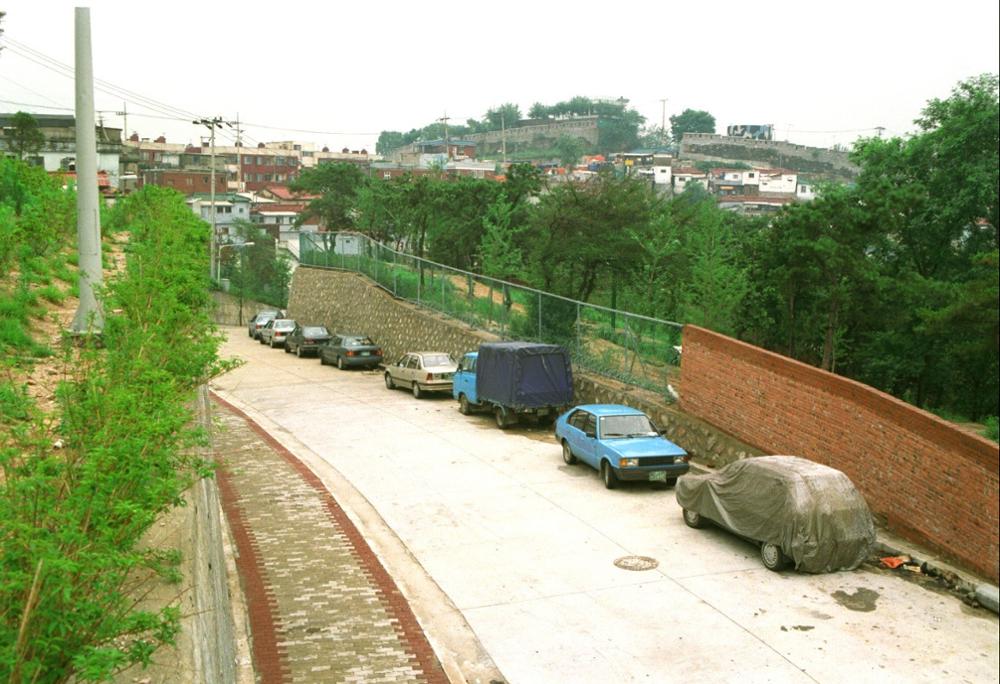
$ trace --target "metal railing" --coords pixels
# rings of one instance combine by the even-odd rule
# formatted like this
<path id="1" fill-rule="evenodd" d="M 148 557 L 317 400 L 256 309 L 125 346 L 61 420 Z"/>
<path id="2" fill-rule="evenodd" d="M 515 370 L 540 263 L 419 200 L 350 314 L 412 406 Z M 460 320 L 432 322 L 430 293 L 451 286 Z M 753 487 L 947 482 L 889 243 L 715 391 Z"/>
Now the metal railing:
<path id="1" fill-rule="evenodd" d="M 575 365 L 590 371 L 651 390 L 671 399 L 679 377 L 681 324 L 579 301 L 498 279 L 450 267 L 395 250 L 360 234 L 350 233 L 299 233 L 299 257 L 301 265 L 348 270 L 364 274 L 394 296 L 445 314 L 505 339 L 518 339 L 561 344 L 569 350 Z"/>

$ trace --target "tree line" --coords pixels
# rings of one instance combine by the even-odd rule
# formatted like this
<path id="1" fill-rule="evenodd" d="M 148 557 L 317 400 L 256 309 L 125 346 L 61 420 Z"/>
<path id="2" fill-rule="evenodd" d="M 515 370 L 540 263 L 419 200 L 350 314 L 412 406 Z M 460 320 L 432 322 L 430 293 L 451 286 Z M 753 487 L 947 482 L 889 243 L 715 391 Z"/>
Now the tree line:
<path id="1" fill-rule="evenodd" d="M 626 98 L 610 101 L 578 96 L 549 106 L 536 101 L 529 110 L 527 120 L 523 119 L 520 107 L 513 103 L 505 103 L 489 110 L 479 119 L 467 119 L 464 124 L 451 124 L 447 126 L 448 135 L 454 139 L 471 134 L 513 128 L 530 123 L 576 116 L 597 116 L 601 119 L 598 128 L 598 144 L 590 148 L 581 148 L 577 154 L 608 153 L 626 151 L 641 146 L 660 146 L 668 144 L 671 140 L 678 141 L 685 132 L 715 132 L 715 118 L 706 111 L 689 109 L 670 117 L 670 131 L 661 130 L 659 126 L 644 126 L 647 119 L 629 106 Z M 384 155 L 399 147 L 423 140 L 443 139 L 446 130 L 444 122 L 435 122 L 406 132 L 394 131 L 382 131 L 376 145 L 376 153 Z"/>
<path id="2" fill-rule="evenodd" d="M 354 166 L 331 165 L 305 171 L 295 188 L 324 196 L 310 208 L 333 230 L 356 230 L 448 265 L 522 282 L 554 293 L 679 322 L 701 325 L 876 387 L 919 406 L 974 419 L 998 414 L 998 323 L 998 77 L 990 73 L 959 83 L 948 98 L 929 100 L 910 136 L 887 139 L 867 138 L 856 142 L 851 157 L 862 171 L 853 185 L 824 185 L 816 201 L 794 204 L 769 217 L 747 217 L 720 210 L 711 196 L 696 186 L 673 198 L 660 197 L 644 182 L 604 172 L 590 182 L 547 185 L 536 170 L 524 164 L 510 167 L 504 183 L 445 175 L 407 176 L 390 180 L 370 179 Z"/>

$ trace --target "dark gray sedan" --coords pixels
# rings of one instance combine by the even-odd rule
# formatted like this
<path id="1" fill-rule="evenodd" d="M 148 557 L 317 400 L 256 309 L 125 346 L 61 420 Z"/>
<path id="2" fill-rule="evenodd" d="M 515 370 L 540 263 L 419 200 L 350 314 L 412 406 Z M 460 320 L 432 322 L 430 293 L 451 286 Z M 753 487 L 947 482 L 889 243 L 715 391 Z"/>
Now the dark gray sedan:
<path id="1" fill-rule="evenodd" d="M 372 369 L 377 368 L 382 361 L 383 356 L 381 348 L 366 336 L 355 334 L 338 334 L 333 336 L 327 345 L 320 347 L 319 352 L 321 364 L 333 364 L 342 370 L 353 367 L 362 367 Z"/>
<path id="2" fill-rule="evenodd" d="M 325 326 L 307 325 L 297 325 L 285 341 L 285 352 L 294 353 L 299 357 L 308 354 L 318 355 L 320 348 L 330 341 L 331 335 Z"/>

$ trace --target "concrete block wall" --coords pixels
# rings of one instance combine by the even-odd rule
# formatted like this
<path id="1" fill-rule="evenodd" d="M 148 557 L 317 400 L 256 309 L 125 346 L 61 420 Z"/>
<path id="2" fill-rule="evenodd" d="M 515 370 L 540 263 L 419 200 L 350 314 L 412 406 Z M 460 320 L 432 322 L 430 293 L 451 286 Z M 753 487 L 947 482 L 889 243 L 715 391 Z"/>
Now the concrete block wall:
<path id="1" fill-rule="evenodd" d="M 933 548 L 997 582 L 1000 568 L 1000 488 L 998 444 L 961 430 L 950 423 L 870 387 L 704 329 L 686 325 L 684 331 L 681 409 L 768 453 L 800 455 L 842 470 L 854 481 L 872 508 L 896 532 Z"/>
<path id="2" fill-rule="evenodd" d="M 325 325 L 332 331 L 365 333 L 383 347 L 387 360 L 394 360 L 407 351 L 422 350 L 446 351 L 456 358 L 485 342 L 499 340 L 496 336 L 472 328 L 453 319 L 396 299 L 363 276 L 351 272 L 302 267 L 296 270 L 291 283 L 288 314 L 299 322 Z M 760 452 L 705 422 L 684 413 L 655 394 L 612 380 L 574 370 L 575 398 L 576 403 L 619 403 L 631 405 L 646 411 L 671 438 L 703 463 L 712 466 L 719 466 Z"/>

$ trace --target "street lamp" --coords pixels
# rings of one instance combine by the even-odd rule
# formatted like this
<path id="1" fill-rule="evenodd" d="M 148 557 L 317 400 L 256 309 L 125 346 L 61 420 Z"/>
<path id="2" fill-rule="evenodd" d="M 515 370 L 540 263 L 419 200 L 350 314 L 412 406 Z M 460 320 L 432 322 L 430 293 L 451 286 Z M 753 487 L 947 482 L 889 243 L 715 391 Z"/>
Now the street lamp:
<path id="1" fill-rule="evenodd" d="M 239 301 L 238 325 L 243 326 L 243 308 L 245 281 L 246 276 L 244 258 L 245 253 L 241 248 L 252 246 L 256 243 L 249 241 L 240 243 L 227 243 L 219 246 L 218 253 L 221 272 L 222 251 L 226 248 L 240 249 L 240 268 Z"/>

